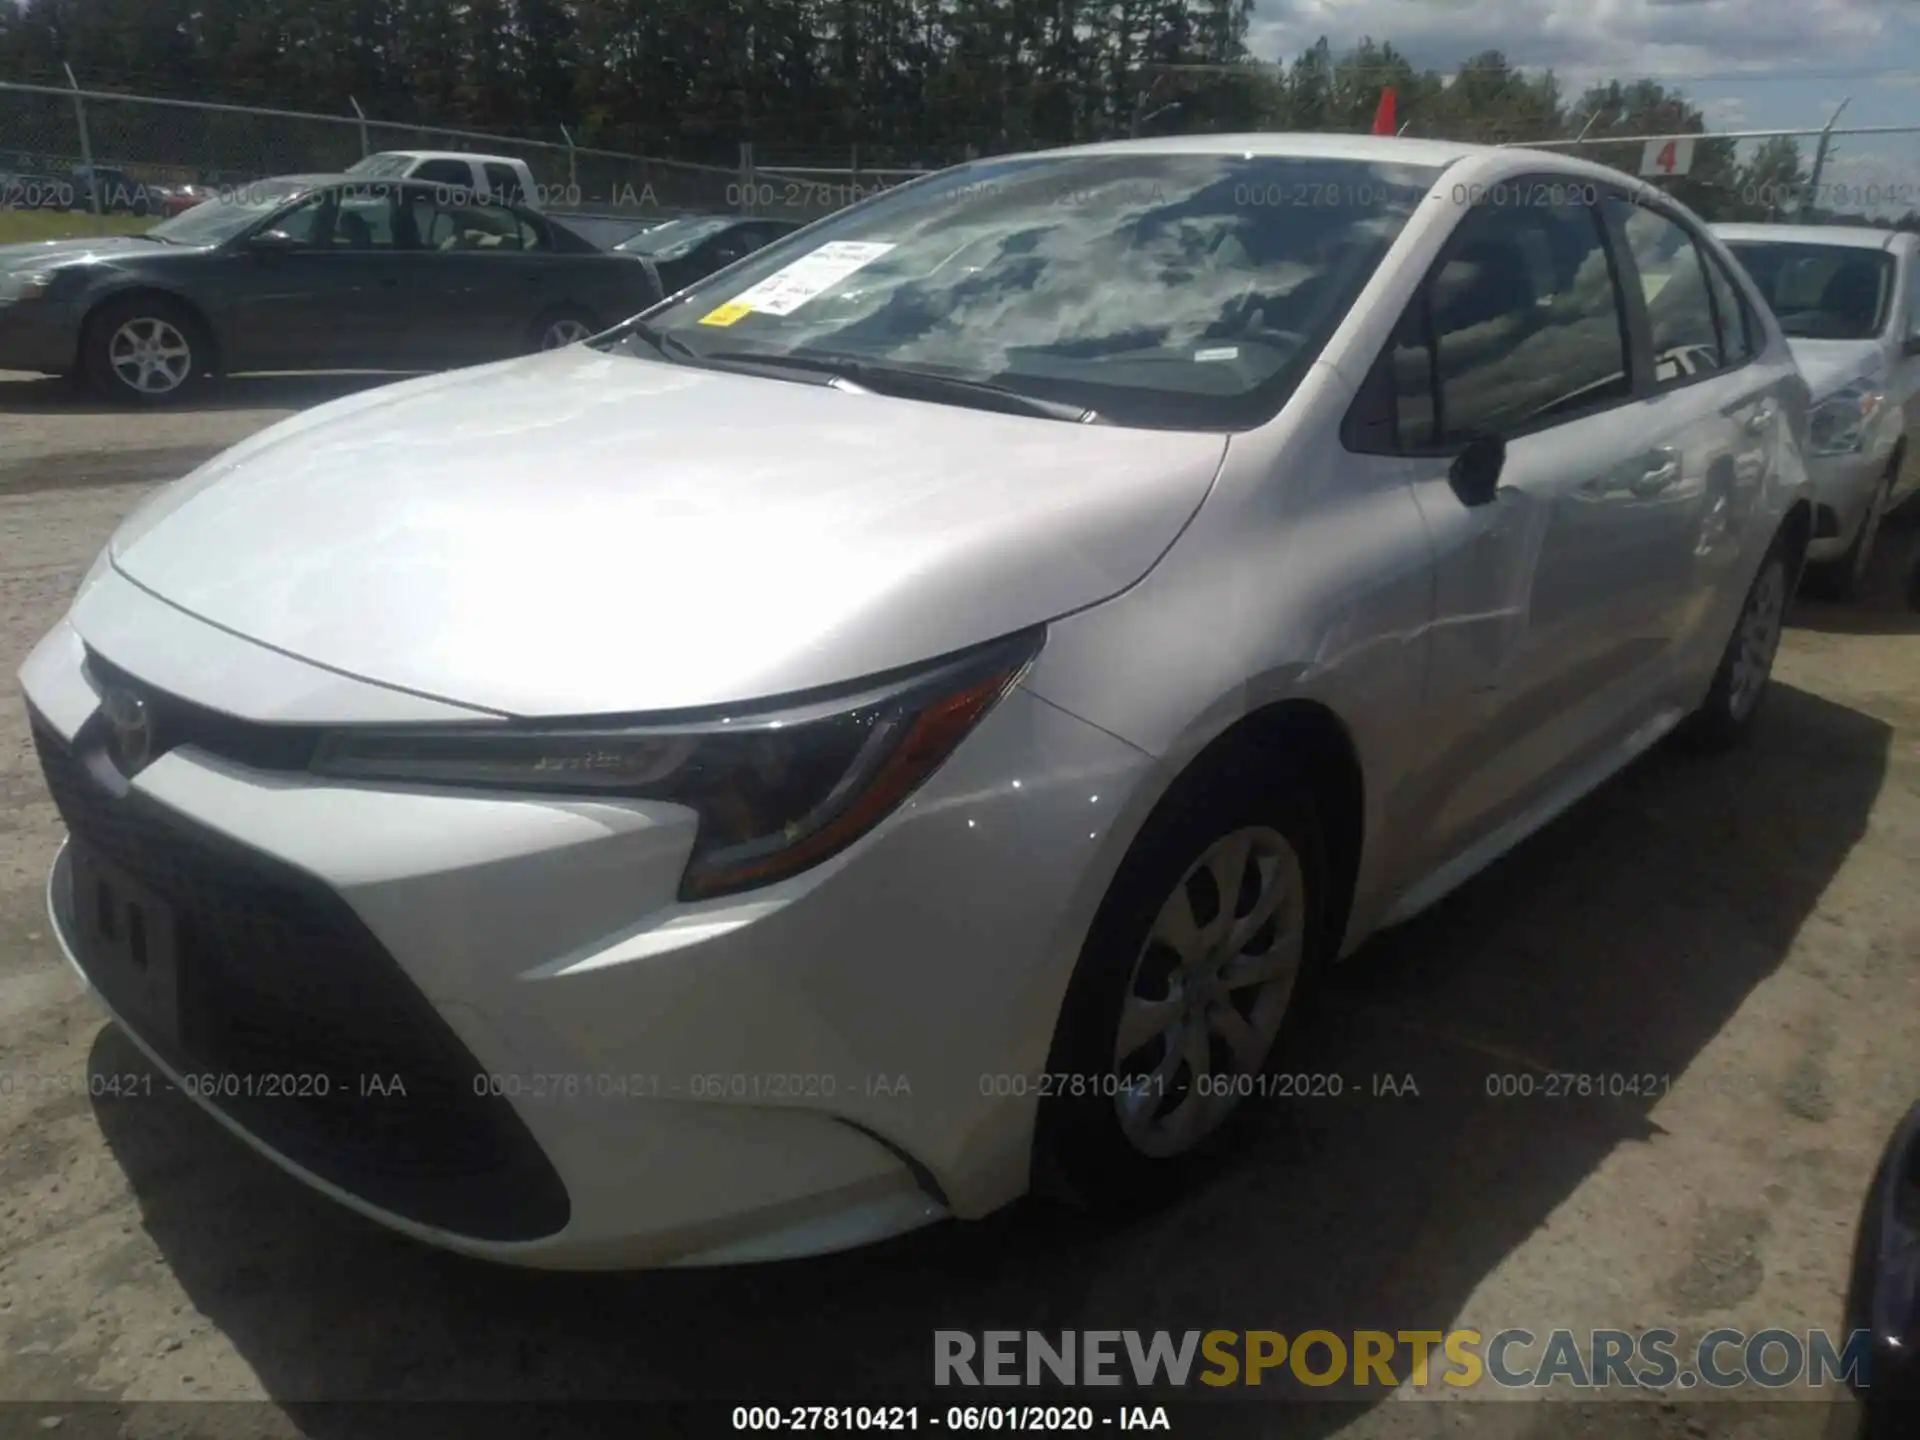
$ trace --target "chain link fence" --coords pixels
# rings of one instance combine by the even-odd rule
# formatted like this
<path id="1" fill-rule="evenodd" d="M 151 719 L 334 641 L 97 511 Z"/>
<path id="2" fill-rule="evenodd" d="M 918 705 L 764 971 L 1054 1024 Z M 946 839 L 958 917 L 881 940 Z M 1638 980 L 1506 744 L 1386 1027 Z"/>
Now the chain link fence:
<path id="1" fill-rule="evenodd" d="M 1920 125 L 1692 134 L 1671 134 L 1626 138 L 1607 136 L 1505 141 L 1579 156 L 1618 169 L 1667 191 L 1710 221 L 1898 226 L 1920 229 Z"/>
<path id="2" fill-rule="evenodd" d="M 845 165 L 819 164 L 819 157 L 784 151 L 773 157 L 805 163 L 757 165 L 752 146 L 743 146 L 737 167 L 694 163 L 508 134 L 387 121 L 358 114 L 334 115 L 110 93 L 82 88 L 0 82 L 0 208 L 74 211 L 67 228 L 126 223 L 89 213 L 91 194 L 83 179 L 87 166 L 120 173 L 139 204 L 109 207 L 148 212 L 140 187 L 157 184 L 238 185 L 277 175 L 340 172 L 368 153 L 420 149 L 507 155 L 527 162 L 544 207 L 555 212 L 644 217 L 683 212 L 743 213 L 811 220 L 921 172 L 901 169 L 861 170 L 856 152 Z"/>

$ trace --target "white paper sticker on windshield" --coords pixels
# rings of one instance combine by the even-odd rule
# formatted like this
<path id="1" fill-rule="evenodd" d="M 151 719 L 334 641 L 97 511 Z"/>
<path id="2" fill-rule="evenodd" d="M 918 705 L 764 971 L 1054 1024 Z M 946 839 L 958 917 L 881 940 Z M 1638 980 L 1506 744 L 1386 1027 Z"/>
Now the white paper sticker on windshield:
<path id="1" fill-rule="evenodd" d="M 1236 360 L 1240 354 L 1237 346 L 1202 348 L 1196 351 L 1193 357 L 1194 361 L 1200 363 Z"/>
<path id="2" fill-rule="evenodd" d="M 894 248 L 894 242 L 830 242 L 793 262 L 734 297 L 732 303 L 759 313 L 784 316 Z"/>

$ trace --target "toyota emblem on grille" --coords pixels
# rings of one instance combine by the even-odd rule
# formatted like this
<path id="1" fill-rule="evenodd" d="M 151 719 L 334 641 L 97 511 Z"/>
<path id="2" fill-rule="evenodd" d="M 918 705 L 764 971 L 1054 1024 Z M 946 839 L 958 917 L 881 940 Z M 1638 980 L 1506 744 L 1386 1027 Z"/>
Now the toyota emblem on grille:
<path id="1" fill-rule="evenodd" d="M 151 712 L 144 699 L 129 689 L 115 688 L 106 692 L 101 703 L 104 716 L 112 732 L 114 753 L 124 774 L 131 775 L 144 767 L 152 755 L 154 735 Z"/>

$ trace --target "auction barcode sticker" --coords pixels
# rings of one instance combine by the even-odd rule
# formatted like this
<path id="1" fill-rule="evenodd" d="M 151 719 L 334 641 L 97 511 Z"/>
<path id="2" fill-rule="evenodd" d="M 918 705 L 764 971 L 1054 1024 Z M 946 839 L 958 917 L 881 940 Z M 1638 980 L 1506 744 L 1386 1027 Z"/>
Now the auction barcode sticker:
<path id="1" fill-rule="evenodd" d="M 781 269 L 735 297 L 715 315 L 738 305 L 750 311 L 778 316 L 786 315 L 896 247 L 893 242 L 829 242 Z M 732 320 L 707 317 L 712 323 L 727 324 Z"/>

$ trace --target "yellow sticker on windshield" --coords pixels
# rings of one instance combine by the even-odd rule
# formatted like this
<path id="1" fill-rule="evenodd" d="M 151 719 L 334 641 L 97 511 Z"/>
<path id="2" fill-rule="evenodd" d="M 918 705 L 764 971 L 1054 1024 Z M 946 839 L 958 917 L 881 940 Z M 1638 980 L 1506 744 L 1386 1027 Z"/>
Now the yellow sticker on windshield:
<path id="1" fill-rule="evenodd" d="M 729 326 L 752 312 L 752 307 L 735 300 L 722 305 L 701 318 L 700 325 Z"/>

